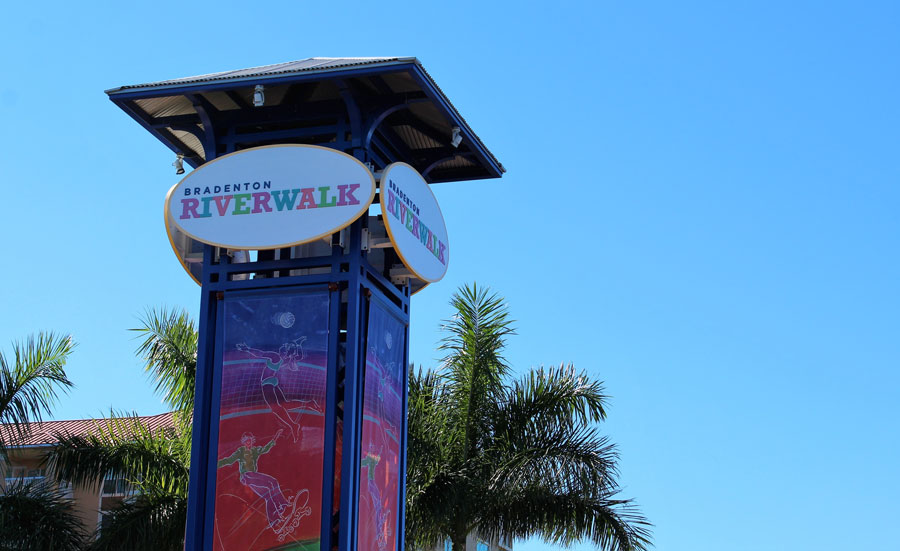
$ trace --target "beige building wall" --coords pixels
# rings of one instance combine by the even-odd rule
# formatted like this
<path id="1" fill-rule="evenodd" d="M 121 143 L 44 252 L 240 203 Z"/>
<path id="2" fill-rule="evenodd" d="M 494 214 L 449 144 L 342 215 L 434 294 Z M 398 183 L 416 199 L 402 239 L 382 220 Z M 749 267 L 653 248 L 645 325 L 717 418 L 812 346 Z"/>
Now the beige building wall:
<path id="1" fill-rule="evenodd" d="M 13 448 L 9 450 L 8 463 L 3 465 L 2 470 L 4 476 L 0 483 L 4 489 L 9 481 L 20 478 L 27 480 L 36 480 L 43 479 L 51 483 L 46 468 L 41 466 L 43 456 L 49 446 L 40 445 L 27 447 Z M 100 502 L 100 483 L 91 488 L 68 488 L 68 493 L 73 501 L 75 513 L 81 520 L 87 533 L 93 533 L 97 526 L 99 516 L 98 509 Z"/>

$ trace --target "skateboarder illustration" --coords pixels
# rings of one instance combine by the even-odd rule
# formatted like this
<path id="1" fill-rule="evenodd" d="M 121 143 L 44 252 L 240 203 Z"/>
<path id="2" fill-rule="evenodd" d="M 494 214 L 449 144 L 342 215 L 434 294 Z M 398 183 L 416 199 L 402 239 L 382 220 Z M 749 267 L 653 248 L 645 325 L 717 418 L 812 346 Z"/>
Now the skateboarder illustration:
<path id="1" fill-rule="evenodd" d="M 290 405 L 295 407 L 298 403 L 308 408 L 318 409 L 318 405 L 315 401 L 299 400 L 288 401 L 283 391 L 279 386 L 279 373 L 282 368 L 294 371 L 300 368 L 299 363 L 305 356 L 301 345 L 307 338 L 303 336 L 293 341 L 282 344 L 278 352 L 261 350 L 250 347 L 243 342 L 236 345 L 237 349 L 248 353 L 252 356 L 266 360 L 266 364 L 261 374 L 260 383 L 262 394 L 266 403 L 272 412 L 281 423 L 291 431 L 294 443 L 300 439 L 301 433 L 300 414 L 293 415 L 286 406 Z"/>
<path id="2" fill-rule="evenodd" d="M 299 490 L 295 495 L 288 498 L 284 494 L 277 479 L 269 475 L 258 471 L 258 462 L 260 457 L 270 452 L 284 431 L 281 428 L 265 446 L 255 446 L 255 436 L 251 433 L 244 433 L 241 438 L 241 446 L 230 455 L 217 461 L 217 468 L 223 468 L 238 462 L 241 484 L 249 488 L 257 495 L 265 501 L 266 516 L 270 528 L 278 534 L 280 541 L 299 524 L 300 519 L 311 514 L 311 508 L 307 506 L 309 495 L 308 489 Z"/>

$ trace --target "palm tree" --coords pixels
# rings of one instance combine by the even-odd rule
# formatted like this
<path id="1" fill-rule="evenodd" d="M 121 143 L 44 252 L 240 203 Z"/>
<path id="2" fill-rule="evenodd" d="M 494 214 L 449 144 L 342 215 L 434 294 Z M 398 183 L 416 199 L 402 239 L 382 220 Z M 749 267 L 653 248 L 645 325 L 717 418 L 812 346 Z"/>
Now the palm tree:
<path id="1" fill-rule="evenodd" d="M 411 372 L 409 394 L 406 546 L 410 549 L 430 548 L 446 537 L 455 551 L 464 551 L 466 537 L 472 530 L 489 537 L 541 537 L 548 543 L 566 545 L 585 539 L 608 551 L 646 550 L 650 542 L 649 524 L 630 500 L 618 497 L 616 447 L 598 433 L 597 423 L 606 417 L 603 385 L 571 366 L 533 369 L 518 380 L 511 380 L 510 369 L 502 355 L 507 337 L 513 333 L 506 305 L 500 297 L 474 285 L 461 288 L 450 301 L 456 312 L 443 328 L 448 332 L 439 347 L 446 352 L 441 370 Z"/>
<path id="2" fill-rule="evenodd" d="M 71 337 L 39 332 L 37 337 L 31 336 L 24 342 L 15 342 L 11 359 L 0 351 L 0 421 L 3 425 L 0 431 L 0 463 L 9 461 L 10 446 L 27 438 L 31 422 L 40 422 L 56 402 L 60 391 L 67 392 L 73 385 L 65 373 L 64 366 L 75 345 Z M 74 513 L 71 502 L 59 491 L 43 483 L 43 482 L 11 482 L 0 494 L 0 550 L 79 549 L 84 539 L 83 529 L 80 521 Z"/>
<path id="3" fill-rule="evenodd" d="M 83 524 L 74 511 L 72 501 L 59 490 L 40 482 L 25 482 L 17 481 L 9 484 L 0 496 L 0 551 L 42 551 L 51 549 L 57 551 L 79 551 L 86 540 Z"/>
<path id="4" fill-rule="evenodd" d="M 156 389 L 173 409 L 189 413 L 193 411 L 196 373 L 196 361 L 198 337 L 196 326 L 186 310 L 177 311 L 164 309 L 157 310 L 147 310 L 141 320 L 141 327 L 131 330 L 139 333 L 143 338 L 136 353 L 145 360 L 145 370 L 156 382 Z"/>
<path id="5" fill-rule="evenodd" d="M 86 435 L 57 435 L 58 442 L 46 460 L 51 470 L 59 477 L 81 487 L 96 485 L 104 473 L 114 479 L 125 479 L 134 490 L 134 495 L 113 510 L 91 546 L 91 551 L 109 551 L 123 549 L 138 551 L 179 551 L 183 548 L 191 441 L 190 418 L 176 413 L 174 429 L 150 430 L 137 415 L 123 415 L 112 412 L 108 419 L 97 421 L 94 432 Z"/>
<path id="6" fill-rule="evenodd" d="M 146 361 L 145 369 L 156 382 L 156 389 L 176 412 L 174 430 L 152 431 L 135 415 L 119 415 L 112 411 L 110 418 L 98 421 L 93 432 L 86 435 L 57 434 L 58 445 L 47 455 L 47 463 L 56 476 L 80 486 L 96 485 L 104 475 L 125 480 L 135 489 L 135 494 L 112 511 L 91 547 L 93 551 L 128 549 L 135 551 L 171 551 L 182 550 L 186 518 L 191 439 L 191 414 L 193 409 L 196 362 L 197 333 L 193 322 L 186 311 L 147 310 L 137 331 L 143 338 L 136 352 Z"/>
<path id="7" fill-rule="evenodd" d="M 27 436 L 30 422 L 40 422 L 44 414 L 48 414 L 58 398 L 59 391 L 67 392 L 73 385 L 65 373 L 64 366 L 75 344 L 70 336 L 60 336 L 53 333 L 39 333 L 36 338 L 32 335 L 24 342 L 14 342 L 12 362 L 0 351 L 0 423 L 4 424 L 4 429 L 0 434 L 0 453 L 4 458 L 10 441 L 20 441 Z"/>

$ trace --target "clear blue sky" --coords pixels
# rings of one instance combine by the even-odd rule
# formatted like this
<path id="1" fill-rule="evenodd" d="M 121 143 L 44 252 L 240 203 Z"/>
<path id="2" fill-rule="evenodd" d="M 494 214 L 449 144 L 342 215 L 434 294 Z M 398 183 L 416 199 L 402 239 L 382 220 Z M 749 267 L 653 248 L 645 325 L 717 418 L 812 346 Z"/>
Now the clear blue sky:
<path id="1" fill-rule="evenodd" d="M 169 250 L 162 221 L 163 194 L 176 181 L 170 152 L 105 98 L 104 88 L 319 56 L 417 56 L 509 172 L 501 180 L 438 185 L 454 251 L 447 278 L 414 297 L 411 354 L 416 363 L 434 365 L 439 321 L 450 313 L 446 300 L 458 285 L 475 279 L 506 295 L 520 332 L 509 345 L 508 358 L 518 371 L 540 364 L 572 362 L 604 381 L 613 399 L 605 430 L 620 446 L 624 495 L 634 497 L 655 525 L 656 548 L 667 551 L 899 549 L 897 533 L 900 399 L 900 107 L 900 7 L 892 2 L 583 2 L 583 3 L 206 2 L 7 4 L 0 19 L 0 158 L 3 194 L 0 347 L 41 328 L 73 333 L 80 344 L 69 368 L 78 388 L 58 406 L 56 418 L 92 417 L 114 407 L 151 415 L 164 409 L 141 372 L 128 329 L 145 307 L 165 304 L 198 310 L 199 294 Z M 535 551 L 543 544 L 528 541 L 516 549 Z"/>

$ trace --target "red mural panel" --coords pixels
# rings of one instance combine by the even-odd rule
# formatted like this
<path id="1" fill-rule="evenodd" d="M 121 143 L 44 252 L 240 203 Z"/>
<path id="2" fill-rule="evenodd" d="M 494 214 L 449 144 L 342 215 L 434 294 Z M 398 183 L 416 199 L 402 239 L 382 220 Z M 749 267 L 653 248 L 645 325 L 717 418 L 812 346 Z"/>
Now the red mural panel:
<path id="1" fill-rule="evenodd" d="M 226 297 L 215 502 L 214 549 L 224 551 L 271 550 L 318 550 L 320 538 L 329 304 L 327 292 Z"/>
<path id="2" fill-rule="evenodd" d="M 399 515 L 400 447 L 403 413 L 402 398 L 406 383 L 403 379 L 403 366 L 405 347 L 405 326 L 376 302 L 372 300 L 367 331 L 365 381 L 362 428 L 358 536 L 358 551 L 395 551 L 398 544 Z"/>

